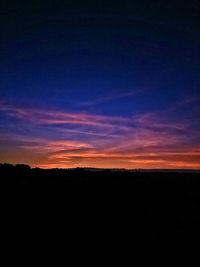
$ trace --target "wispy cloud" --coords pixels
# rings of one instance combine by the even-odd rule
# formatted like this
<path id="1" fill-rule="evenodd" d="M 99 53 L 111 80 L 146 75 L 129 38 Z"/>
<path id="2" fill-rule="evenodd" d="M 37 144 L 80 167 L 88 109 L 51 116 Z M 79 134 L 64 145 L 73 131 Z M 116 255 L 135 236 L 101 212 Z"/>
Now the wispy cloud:
<path id="1" fill-rule="evenodd" d="M 0 144 L 1 149 L 0 156 L 0 161 L 8 161 L 17 162 L 20 160 L 33 166 L 48 167 L 73 167 L 77 166 L 108 167 L 145 168 L 178 168 L 182 167 L 189 168 L 200 168 L 200 147 L 197 145 L 200 140 L 200 133 L 193 131 L 191 137 L 191 130 L 188 122 L 171 120 L 167 120 L 154 113 L 136 114 L 129 117 L 111 116 L 99 115 L 76 112 L 66 112 L 55 110 L 47 110 L 25 107 L 20 107 L 9 105 L 4 102 L 0 102 L 0 112 L 5 116 L 12 117 L 17 123 L 25 128 L 29 126 L 29 133 L 37 127 L 41 127 L 46 133 L 47 138 L 43 138 L 39 135 L 36 136 L 23 133 L 0 133 Z"/>
<path id="2" fill-rule="evenodd" d="M 60 112 L 60 111 L 53 110 L 45 111 L 47 110 L 28 108 L 22 108 L 9 105 L 3 103 L 0 107 L 0 111 L 4 112 L 6 114 L 15 118 L 32 121 L 33 122 L 39 124 L 73 124 L 84 125 L 106 127 L 110 127 L 111 122 L 112 124 L 123 123 L 127 121 L 127 119 L 119 117 L 110 118 L 110 117 L 98 115 L 93 115 L 85 113 Z"/>
<path id="3" fill-rule="evenodd" d="M 106 95 L 90 100 L 79 103 L 80 106 L 92 106 L 109 102 L 120 99 L 130 97 L 132 97 L 145 92 L 148 90 L 146 89 L 135 89 L 135 90 L 119 92 L 116 92 L 110 93 Z"/>

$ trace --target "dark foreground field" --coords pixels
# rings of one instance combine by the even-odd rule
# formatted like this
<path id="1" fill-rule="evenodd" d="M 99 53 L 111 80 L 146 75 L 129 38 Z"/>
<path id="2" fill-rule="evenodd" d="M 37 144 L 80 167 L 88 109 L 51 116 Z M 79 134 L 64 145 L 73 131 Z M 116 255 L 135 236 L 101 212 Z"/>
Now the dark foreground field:
<path id="1" fill-rule="evenodd" d="M 200 207 L 200 173 L 173 173 L 113 172 L 108 170 L 92 171 L 82 169 L 70 170 L 50 170 L 30 169 L 24 165 L 15 167 L 1 164 L 0 169 L 1 180 L 0 184 L 1 202 L 1 235 L 2 253 L 7 262 L 21 263 L 25 262 L 27 266 L 36 261 L 38 263 L 51 261 L 59 266 L 60 259 L 70 266 L 82 266 L 90 263 L 94 266 L 153 266 L 150 264 L 156 263 L 160 266 L 198 266 L 197 261 L 194 265 L 194 260 L 198 260 L 199 247 Z"/>

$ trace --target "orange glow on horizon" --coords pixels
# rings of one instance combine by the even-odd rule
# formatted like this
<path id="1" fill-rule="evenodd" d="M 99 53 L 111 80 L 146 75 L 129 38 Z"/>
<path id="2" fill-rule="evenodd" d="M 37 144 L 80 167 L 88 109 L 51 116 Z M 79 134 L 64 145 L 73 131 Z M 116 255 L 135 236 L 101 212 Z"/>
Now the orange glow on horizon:
<path id="1" fill-rule="evenodd" d="M 52 110 L 46 111 L 39 109 L 20 108 L 4 104 L 0 104 L 0 110 L 8 116 L 16 118 L 18 122 L 26 128 L 27 122 L 34 132 L 37 128 L 42 134 L 33 137 L 22 134 L 8 133 L 0 134 L 2 145 L 0 153 L 0 162 L 6 162 L 15 164 L 20 163 L 28 164 L 33 167 L 50 168 L 68 168 L 83 167 L 106 168 L 147 169 L 200 169 L 200 147 L 189 141 L 191 136 L 197 140 L 200 133 L 190 129 L 188 122 L 184 124 L 182 123 L 164 121 L 154 114 L 150 113 L 125 118 L 118 116 L 113 117 L 94 115 L 83 113 L 76 113 L 60 112 Z M 48 136 L 47 139 L 41 136 Z"/>

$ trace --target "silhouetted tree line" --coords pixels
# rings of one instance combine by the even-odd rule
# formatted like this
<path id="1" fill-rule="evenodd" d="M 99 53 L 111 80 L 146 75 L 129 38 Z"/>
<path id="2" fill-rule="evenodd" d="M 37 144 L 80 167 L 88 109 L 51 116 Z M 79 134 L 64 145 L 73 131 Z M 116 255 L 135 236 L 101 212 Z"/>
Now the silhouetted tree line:
<path id="1" fill-rule="evenodd" d="M 39 255 L 51 259 L 55 256 L 56 260 L 62 257 L 66 262 L 72 251 L 76 251 L 78 258 L 94 254 L 98 263 L 105 263 L 104 255 L 108 255 L 123 266 L 135 266 L 133 265 L 125 265 L 125 262 L 133 263 L 148 264 L 161 256 L 160 266 L 164 266 L 168 256 L 174 254 L 179 262 L 182 257 L 185 263 L 190 262 L 191 258 L 187 258 L 186 247 L 199 241 L 200 211 L 200 173 L 170 173 L 160 172 L 152 173 L 116 171 L 106 170 L 97 171 L 80 168 L 67 170 L 57 169 L 46 170 L 37 168 L 31 168 L 27 165 L 21 164 L 14 165 L 8 164 L 0 164 L 1 222 L 1 240 L 4 251 L 8 251 L 14 257 L 20 261 L 26 254 L 30 260 Z M 34 249 L 29 248 L 34 244 Z M 181 249 L 180 255 L 177 248 Z M 110 251 L 114 249 L 114 254 Z"/>

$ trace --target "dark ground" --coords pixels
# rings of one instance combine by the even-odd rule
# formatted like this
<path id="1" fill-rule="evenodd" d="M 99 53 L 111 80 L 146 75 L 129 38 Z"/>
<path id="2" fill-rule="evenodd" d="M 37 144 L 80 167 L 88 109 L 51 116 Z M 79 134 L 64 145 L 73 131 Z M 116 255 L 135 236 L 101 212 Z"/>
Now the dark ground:
<path id="1" fill-rule="evenodd" d="M 25 263 L 27 267 L 36 261 L 38 264 L 45 260 L 45 267 L 49 261 L 57 266 L 59 261 L 63 259 L 66 266 L 81 266 L 77 262 L 87 266 L 90 262 L 92 266 L 141 266 L 165 266 L 197 266 L 199 248 L 200 206 L 200 173 L 173 173 L 113 172 L 108 170 L 92 171 L 82 169 L 70 170 L 52 170 L 30 169 L 26 166 L 0 165 L 0 171 L 1 181 L 0 185 L 1 199 L 1 233 L 2 255 L 1 260 L 6 259 L 6 262 Z M 73 259 L 73 264 L 69 263 Z"/>

